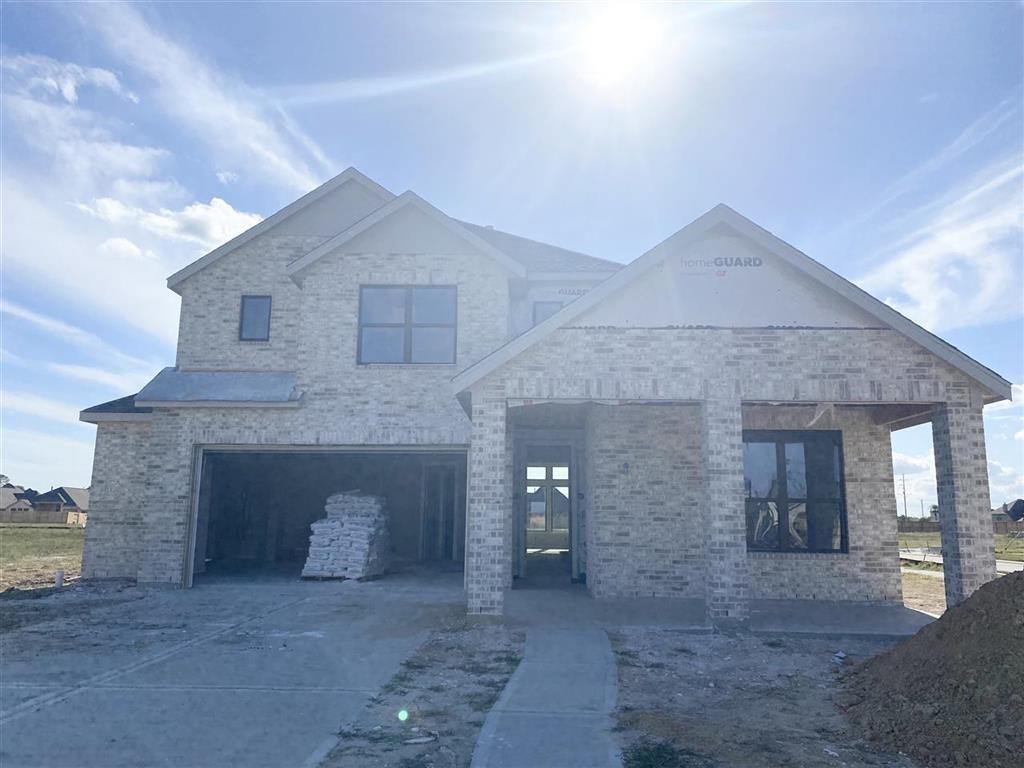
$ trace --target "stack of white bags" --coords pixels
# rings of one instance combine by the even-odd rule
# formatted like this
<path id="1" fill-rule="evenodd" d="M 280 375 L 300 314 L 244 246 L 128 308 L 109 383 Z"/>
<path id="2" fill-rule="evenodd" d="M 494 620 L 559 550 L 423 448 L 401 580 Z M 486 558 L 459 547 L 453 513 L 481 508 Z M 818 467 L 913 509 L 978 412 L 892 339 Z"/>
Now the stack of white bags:
<path id="1" fill-rule="evenodd" d="M 390 542 L 387 512 L 384 499 L 355 490 L 334 494 L 327 499 L 325 508 L 327 517 L 312 523 L 308 557 L 302 572 L 303 578 L 330 578 L 363 579 L 381 575 L 388 569 Z"/>

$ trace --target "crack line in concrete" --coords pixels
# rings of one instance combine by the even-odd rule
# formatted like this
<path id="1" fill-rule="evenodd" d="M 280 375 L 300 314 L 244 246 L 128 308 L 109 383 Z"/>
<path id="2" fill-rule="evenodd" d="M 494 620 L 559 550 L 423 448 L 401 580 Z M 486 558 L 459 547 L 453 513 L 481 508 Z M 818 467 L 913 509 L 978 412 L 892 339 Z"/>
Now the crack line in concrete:
<path id="1" fill-rule="evenodd" d="M 29 713 L 54 704 L 62 702 L 88 689 L 159 662 L 190 648 L 226 634 L 252 622 L 262 619 L 306 601 L 309 597 L 303 597 L 286 603 L 213 632 L 185 641 L 145 658 L 116 669 L 101 673 L 62 690 L 37 696 L 12 708 L 0 716 L 0 725 L 4 725 Z"/>

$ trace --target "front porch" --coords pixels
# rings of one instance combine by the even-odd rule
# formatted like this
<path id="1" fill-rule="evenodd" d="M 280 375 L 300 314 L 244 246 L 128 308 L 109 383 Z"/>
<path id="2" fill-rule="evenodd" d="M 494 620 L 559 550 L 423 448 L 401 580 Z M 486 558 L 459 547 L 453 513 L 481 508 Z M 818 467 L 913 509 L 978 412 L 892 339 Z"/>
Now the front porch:
<path id="1" fill-rule="evenodd" d="M 944 403 L 772 402 L 711 398 L 700 400 L 619 399 L 614 401 L 551 398 L 545 401 L 474 397 L 469 471 L 466 588 L 470 613 L 507 613 L 527 622 L 529 610 L 585 621 L 654 614 L 694 629 L 741 623 L 756 629 L 819 624 L 850 631 L 864 623 L 893 628 L 919 628 L 921 616 L 902 607 L 890 430 L 931 419 L 935 438 L 949 605 L 955 605 L 995 574 L 990 531 L 986 548 L 987 491 L 980 408 L 951 408 Z M 759 489 L 757 454 L 773 456 L 779 453 L 778 471 L 768 459 L 770 480 Z M 552 509 L 552 498 L 566 508 Z"/>

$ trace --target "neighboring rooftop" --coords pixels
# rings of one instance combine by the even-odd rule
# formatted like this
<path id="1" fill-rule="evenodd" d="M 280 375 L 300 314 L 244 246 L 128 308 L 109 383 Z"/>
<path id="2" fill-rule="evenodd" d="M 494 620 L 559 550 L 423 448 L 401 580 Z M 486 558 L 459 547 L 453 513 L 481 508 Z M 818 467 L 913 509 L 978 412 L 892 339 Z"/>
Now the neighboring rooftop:
<path id="1" fill-rule="evenodd" d="M 89 508 L 89 489 L 84 488 L 61 486 L 40 494 L 33 499 L 33 504 L 57 503 L 66 506 L 72 506 L 87 512 Z"/>

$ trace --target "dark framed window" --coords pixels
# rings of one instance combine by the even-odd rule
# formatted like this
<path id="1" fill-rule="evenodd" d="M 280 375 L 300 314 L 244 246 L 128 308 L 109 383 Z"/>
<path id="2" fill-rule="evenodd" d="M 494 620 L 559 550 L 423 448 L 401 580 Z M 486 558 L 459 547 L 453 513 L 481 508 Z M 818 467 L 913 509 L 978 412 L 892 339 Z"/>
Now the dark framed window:
<path id="1" fill-rule="evenodd" d="M 270 333 L 271 297 L 267 296 L 243 295 L 241 299 L 239 337 L 240 341 L 268 341 Z"/>
<path id="2" fill-rule="evenodd" d="M 779 431 L 743 430 L 747 543 L 749 551 L 816 552 L 844 553 L 848 551 L 847 520 L 841 431 Z"/>
<path id="3" fill-rule="evenodd" d="M 533 304 L 533 325 L 539 324 L 559 311 L 563 308 L 563 302 L 559 301 L 535 301 Z"/>
<path id="4" fill-rule="evenodd" d="M 361 364 L 451 364 L 456 361 L 457 291 L 455 286 L 407 286 L 384 285 L 380 286 L 360 286 L 359 326 L 357 360 Z"/>

